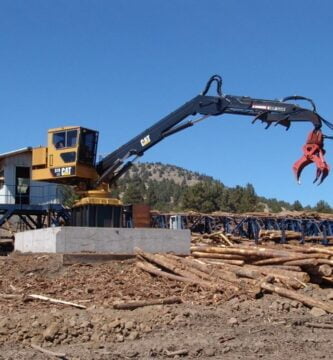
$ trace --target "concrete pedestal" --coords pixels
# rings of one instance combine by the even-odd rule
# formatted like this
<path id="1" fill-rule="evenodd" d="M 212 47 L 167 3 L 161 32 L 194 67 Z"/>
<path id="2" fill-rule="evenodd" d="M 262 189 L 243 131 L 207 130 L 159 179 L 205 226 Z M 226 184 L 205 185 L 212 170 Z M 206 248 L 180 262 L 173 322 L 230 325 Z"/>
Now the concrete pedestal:
<path id="1" fill-rule="evenodd" d="M 145 251 L 156 253 L 173 252 L 176 254 L 190 254 L 191 235 L 189 230 L 149 229 L 151 228 L 109 228 L 87 227 L 52 227 L 43 229 L 33 230 L 17 233 L 15 235 L 15 250 L 24 253 L 28 252 L 37 253 L 70 253 L 91 252 L 100 253 L 133 254 L 133 248 L 138 247 Z"/>

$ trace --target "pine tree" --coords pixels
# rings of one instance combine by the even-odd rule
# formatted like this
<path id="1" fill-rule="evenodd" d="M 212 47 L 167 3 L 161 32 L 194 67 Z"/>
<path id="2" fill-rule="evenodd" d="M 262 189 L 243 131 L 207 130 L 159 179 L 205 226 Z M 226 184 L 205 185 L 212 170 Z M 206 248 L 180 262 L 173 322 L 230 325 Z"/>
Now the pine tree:
<path id="1" fill-rule="evenodd" d="M 223 185 L 217 182 L 200 182 L 188 188 L 183 195 L 182 204 L 183 209 L 191 210 L 208 213 L 220 210 L 219 206 L 223 191 Z"/>
<path id="2" fill-rule="evenodd" d="M 145 190 L 145 186 L 139 175 L 136 175 L 128 185 L 124 193 L 123 197 L 123 201 L 126 205 L 126 203 L 133 204 L 143 203 L 144 202 Z"/>
<path id="3" fill-rule="evenodd" d="M 314 209 L 316 211 L 322 213 L 332 213 L 333 211 L 331 210 L 333 210 L 327 202 L 323 200 L 319 200 L 321 201 L 318 201 Z"/>
<path id="4" fill-rule="evenodd" d="M 302 211 L 303 209 L 303 207 L 301 203 L 299 202 L 301 201 L 296 200 L 292 205 L 292 210 L 297 211 Z"/>

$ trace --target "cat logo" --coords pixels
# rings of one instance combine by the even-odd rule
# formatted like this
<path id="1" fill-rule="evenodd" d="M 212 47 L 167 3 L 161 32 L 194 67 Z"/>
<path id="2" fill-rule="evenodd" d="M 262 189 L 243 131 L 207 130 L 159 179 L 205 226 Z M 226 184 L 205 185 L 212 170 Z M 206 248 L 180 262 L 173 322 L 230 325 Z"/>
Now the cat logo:
<path id="1" fill-rule="evenodd" d="M 71 175 L 72 168 L 70 167 L 64 167 L 62 168 L 61 169 L 61 176 L 66 176 Z"/>
<path id="2" fill-rule="evenodd" d="M 150 135 L 148 135 L 146 136 L 140 140 L 141 146 L 143 147 L 147 145 L 151 142 Z"/>
<path id="3" fill-rule="evenodd" d="M 70 167 L 66 167 L 56 168 L 51 169 L 51 172 L 54 177 L 58 177 L 67 176 L 75 175 L 75 167 L 71 166 Z"/>

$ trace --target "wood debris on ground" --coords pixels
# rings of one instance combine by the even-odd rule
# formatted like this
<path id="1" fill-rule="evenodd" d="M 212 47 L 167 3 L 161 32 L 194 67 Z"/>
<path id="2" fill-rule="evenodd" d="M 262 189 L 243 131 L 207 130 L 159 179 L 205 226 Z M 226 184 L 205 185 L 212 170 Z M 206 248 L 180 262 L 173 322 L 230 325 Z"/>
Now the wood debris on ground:
<path id="1" fill-rule="evenodd" d="M 26 296 L 25 301 L 36 300 L 46 301 L 49 302 L 58 304 L 67 305 L 82 309 L 86 309 L 86 306 L 79 304 L 58 299 L 51 298 L 43 295 L 31 294 L 30 294 Z"/>

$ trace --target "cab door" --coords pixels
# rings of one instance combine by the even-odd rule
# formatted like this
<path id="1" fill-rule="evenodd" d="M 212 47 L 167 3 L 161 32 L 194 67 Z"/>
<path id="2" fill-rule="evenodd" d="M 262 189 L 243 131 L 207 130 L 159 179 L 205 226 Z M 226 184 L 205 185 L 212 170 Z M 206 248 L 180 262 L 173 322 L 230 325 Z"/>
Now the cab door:
<path id="1" fill-rule="evenodd" d="M 49 167 L 54 177 L 71 176 L 75 176 L 75 167 L 77 160 L 78 146 L 79 132 L 79 128 L 72 128 L 68 129 L 63 129 L 49 133 L 49 138 L 48 159 Z"/>
<path id="2" fill-rule="evenodd" d="M 80 141 L 78 154 L 78 162 L 85 165 L 91 166 L 95 167 L 98 138 L 98 132 L 93 130 L 82 128 L 81 127 L 80 137 Z"/>

